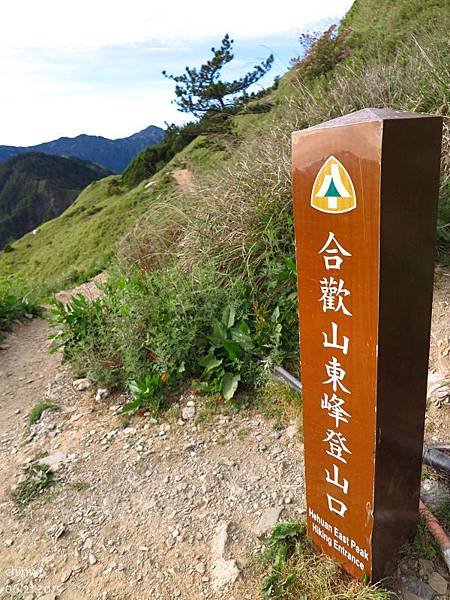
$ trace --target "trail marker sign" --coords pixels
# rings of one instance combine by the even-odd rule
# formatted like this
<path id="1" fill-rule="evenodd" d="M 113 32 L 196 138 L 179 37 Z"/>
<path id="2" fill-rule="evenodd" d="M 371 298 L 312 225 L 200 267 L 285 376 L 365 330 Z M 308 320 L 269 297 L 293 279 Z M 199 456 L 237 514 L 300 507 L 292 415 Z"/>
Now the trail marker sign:
<path id="1" fill-rule="evenodd" d="M 427 377 L 442 122 L 440 118 L 375 109 L 366 109 L 293 134 L 293 189 L 299 296 L 301 369 L 303 392 L 306 490 L 308 532 L 315 546 L 338 561 L 353 577 L 367 576 L 375 582 L 392 571 L 400 545 L 415 532 L 418 514 Z"/>

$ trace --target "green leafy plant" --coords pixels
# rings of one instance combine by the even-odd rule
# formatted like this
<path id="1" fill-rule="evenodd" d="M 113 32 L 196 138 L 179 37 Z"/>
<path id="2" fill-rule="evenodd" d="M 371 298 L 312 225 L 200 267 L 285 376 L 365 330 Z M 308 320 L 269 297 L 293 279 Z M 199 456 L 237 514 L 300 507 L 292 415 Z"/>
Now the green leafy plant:
<path id="1" fill-rule="evenodd" d="M 242 319 L 236 324 L 236 312 L 234 306 L 227 306 L 223 312 L 221 320 L 215 319 L 213 323 L 212 332 L 208 338 L 211 344 L 208 354 L 198 361 L 199 365 L 204 368 L 202 378 L 206 384 L 205 388 L 209 391 L 221 392 L 225 400 L 231 400 L 236 392 L 241 378 L 240 373 L 243 358 L 246 353 L 252 353 L 254 345 L 248 323 Z"/>
<path id="2" fill-rule="evenodd" d="M 49 466 L 36 462 L 32 462 L 25 470 L 25 479 L 20 483 L 12 494 L 12 498 L 16 505 L 23 507 L 43 494 L 45 490 L 46 490 L 55 484 L 55 480 L 54 473 Z"/>
<path id="3" fill-rule="evenodd" d="M 330 600 L 334 598 L 339 598 L 349 600 L 389 600 L 391 596 L 390 592 L 377 586 L 371 586 L 366 582 L 354 580 L 340 569 L 337 563 L 327 556 L 315 551 L 306 535 L 306 526 L 304 522 L 281 522 L 276 525 L 272 532 L 265 540 L 266 548 L 262 556 L 262 561 L 265 566 L 265 576 L 262 583 L 261 590 L 265 600 Z"/>
<path id="4" fill-rule="evenodd" d="M 56 333 L 49 337 L 54 343 L 50 352 L 56 352 L 63 349 L 63 362 L 72 359 L 78 350 L 80 343 L 91 338 L 94 338 L 98 330 L 102 313 L 102 303 L 100 299 L 92 301 L 88 300 L 82 293 L 75 296 L 65 305 L 55 297 L 52 301 L 51 318 L 51 325 L 57 329 Z"/>
<path id="5" fill-rule="evenodd" d="M 121 415 L 134 410 L 144 409 L 154 414 L 158 413 L 162 408 L 164 404 L 163 381 L 160 374 L 155 373 L 151 373 L 138 380 L 133 380 L 129 382 L 128 387 L 133 399 L 131 402 L 127 403 L 119 410 L 118 414 Z"/>
<path id="6" fill-rule="evenodd" d="M 42 415 L 45 410 L 57 410 L 57 406 L 53 400 L 49 399 L 44 399 L 36 404 L 29 412 L 27 416 L 27 421 L 29 426 L 33 425 L 40 419 Z"/>
<path id="7" fill-rule="evenodd" d="M 0 337 L 2 329 L 4 331 L 8 329 L 13 321 L 22 317 L 28 314 L 37 315 L 41 313 L 41 309 L 37 300 L 37 295 L 25 281 L 18 277 L 11 275 L 0 275 Z"/>

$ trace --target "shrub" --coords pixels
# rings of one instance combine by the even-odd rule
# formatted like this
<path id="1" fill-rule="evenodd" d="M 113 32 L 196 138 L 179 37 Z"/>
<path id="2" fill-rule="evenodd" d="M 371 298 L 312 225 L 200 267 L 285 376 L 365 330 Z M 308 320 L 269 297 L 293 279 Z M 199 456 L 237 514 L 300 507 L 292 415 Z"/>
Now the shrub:
<path id="1" fill-rule="evenodd" d="M 12 275 L 0 275 L 0 337 L 2 331 L 7 330 L 13 321 L 22 317 L 27 314 L 36 315 L 40 314 L 41 310 L 37 300 L 38 294 L 30 285 L 20 278 Z"/>
<path id="2" fill-rule="evenodd" d="M 350 52 L 350 45 L 349 40 L 351 33 L 351 28 L 339 28 L 334 24 L 321 34 L 316 34 L 304 33 L 299 37 L 300 44 L 304 51 L 304 56 L 295 58 L 291 61 L 298 74 L 307 79 L 312 79 L 331 71 L 335 66 L 346 58 Z"/>
<path id="3" fill-rule="evenodd" d="M 369 586 L 351 578 L 340 570 L 337 564 L 325 555 L 316 553 L 312 547 L 310 541 L 306 536 L 306 528 L 304 522 L 279 522 L 265 541 L 266 547 L 262 560 L 266 574 L 262 584 L 263 597 L 267 600 L 330 600 L 338 598 L 348 600 L 388 600 L 392 597 L 390 592 L 377 586 Z"/>

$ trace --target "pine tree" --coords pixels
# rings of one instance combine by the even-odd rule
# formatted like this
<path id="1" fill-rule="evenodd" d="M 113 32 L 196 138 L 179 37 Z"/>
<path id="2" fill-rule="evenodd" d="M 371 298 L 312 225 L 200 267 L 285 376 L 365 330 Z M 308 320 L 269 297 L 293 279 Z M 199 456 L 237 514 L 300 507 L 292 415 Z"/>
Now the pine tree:
<path id="1" fill-rule="evenodd" d="M 162 72 L 165 77 L 176 82 L 175 92 L 176 98 L 175 102 L 181 112 L 190 113 L 197 117 L 204 118 L 219 117 L 219 120 L 223 120 L 233 114 L 237 114 L 245 103 L 250 97 L 247 91 L 250 86 L 260 80 L 271 68 L 274 58 L 272 54 L 241 78 L 229 82 L 220 80 L 222 68 L 233 60 L 232 46 L 234 42 L 226 33 L 219 49 L 211 48 L 213 57 L 198 68 L 185 67 L 185 73 L 178 75 L 172 75 L 164 71 Z"/>

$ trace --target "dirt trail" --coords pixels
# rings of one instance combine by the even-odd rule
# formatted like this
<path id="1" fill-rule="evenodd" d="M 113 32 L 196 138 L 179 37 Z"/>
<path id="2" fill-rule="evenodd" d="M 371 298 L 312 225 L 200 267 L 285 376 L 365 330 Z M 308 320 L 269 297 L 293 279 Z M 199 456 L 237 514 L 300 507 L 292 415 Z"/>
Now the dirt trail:
<path id="1" fill-rule="evenodd" d="M 176 168 L 172 170 L 172 175 L 176 182 L 181 192 L 182 191 L 186 191 L 192 183 L 193 175 L 192 171 L 186 168 Z"/>
<path id="2" fill-rule="evenodd" d="M 17 411 L 26 412 L 32 402 L 39 398 L 43 398 L 49 381 L 53 379 L 60 365 L 60 357 L 48 353 L 49 344 L 49 327 L 46 321 L 39 319 L 34 319 L 20 324 L 15 324 L 13 330 L 6 340 L 0 343 L 2 350 L 0 350 L 0 435 L 2 439 L 8 433 Z"/>
<path id="3" fill-rule="evenodd" d="M 181 397 L 178 413 L 168 422 L 154 422 L 143 416 L 134 417 L 128 424 L 114 414 L 125 398 L 116 395 L 96 402 L 96 389 L 77 390 L 70 375 L 60 364 L 60 356 L 48 354 L 49 327 L 45 320 L 35 319 L 16 326 L 0 349 L 0 598 L 90 599 L 221 600 L 255 600 L 260 597 L 259 584 L 246 566 L 261 546 L 258 535 L 275 524 L 277 518 L 297 518 L 304 513 L 304 486 L 302 470 L 302 445 L 294 423 L 282 429 L 258 414 L 214 415 L 195 425 L 191 414 L 202 409 L 195 398 Z M 57 484 L 50 492 L 21 511 L 11 501 L 10 492 L 20 479 L 24 464 L 41 453 L 48 453 L 56 468 Z M 437 276 L 433 324 L 432 370 L 442 381 L 450 379 L 445 358 L 450 342 L 448 304 L 450 284 L 449 269 Z M 449 436 L 450 407 L 436 407 L 430 397 L 426 438 L 435 441 Z M 29 429 L 24 421 L 28 410 L 44 397 L 53 398 L 60 410 L 45 413 L 39 422 Z M 92 285 L 82 290 L 95 295 Z M 182 409 L 189 409 L 181 419 Z"/>

